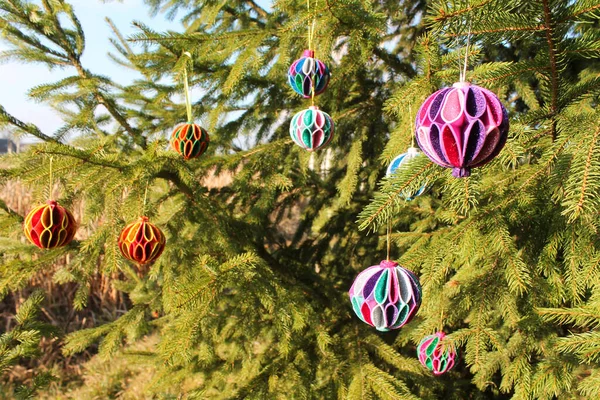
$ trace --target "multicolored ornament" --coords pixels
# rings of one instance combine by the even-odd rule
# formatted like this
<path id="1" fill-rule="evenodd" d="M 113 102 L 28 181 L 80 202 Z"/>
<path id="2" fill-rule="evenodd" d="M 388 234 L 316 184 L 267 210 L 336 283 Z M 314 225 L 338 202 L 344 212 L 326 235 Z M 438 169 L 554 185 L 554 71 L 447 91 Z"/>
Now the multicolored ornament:
<path id="1" fill-rule="evenodd" d="M 423 156 L 422 154 L 418 149 L 414 147 L 409 147 L 406 153 L 401 154 L 392 160 L 386 171 L 386 176 L 390 176 L 395 173 L 398 168 L 403 164 L 417 157 Z M 403 191 L 400 195 L 405 199 L 409 201 L 420 195 L 424 193 L 427 188 L 427 184 L 425 183 L 416 191 L 411 190 L 407 190 Z"/>
<path id="2" fill-rule="evenodd" d="M 210 142 L 208 133 L 205 129 L 196 124 L 190 123 L 184 123 L 177 126 L 172 133 L 170 143 L 173 149 L 183 156 L 185 160 L 200 157 L 206 150 Z"/>
<path id="3" fill-rule="evenodd" d="M 288 71 L 288 81 L 293 90 L 305 98 L 311 98 L 313 87 L 315 96 L 324 92 L 328 85 L 330 78 L 330 72 L 326 65 L 320 60 L 313 58 L 315 54 L 313 50 L 304 50 L 302 58 L 293 62 Z"/>
<path id="4" fill-rule="evenodd" d="M 410 271 L 400 266 L 395 261 L 383 260 L 380 264 L 367 268 L 358 275 L 349 291 L 350 299 L 355 313 L 362 321 L 381 331 L 386 331 L 400 328 L 409 322 L 416 315 L 421 304 L 421 288 L 418 278 Z"/>
<path id="5" fill-rule="evenodd" d="M 136 262 L 141 265 L 147 264 L 156 260 L 162 253 L 164 249 L 166 240 L 164 235 L 160 229 L 154 225 L 148 222 L 148 217 L 142 216 L 136 221 L 128 225 L 121 231 L 118 242 L 121 253 L 128 259 Z"/>
<path id="6" fill-rule="evenodd" d="M 482 166 L 489 162 L 499 153 L 506 143 L 509 127 L 508 113 L 496 95 L 488 90 L 466 82 L 457 82 L 450 88 L 441 89 L 430 96 L 419 109 L 416 120 L 416 139 L 421 149 L 432 161 L 441 166 L 449 168 L 453 168 L 452 175 L 456 177 L 469 177 L 471 168 Z"/>
<path id="7" fill-rule="evenodd" d="M 38 206 L 29 212 L 25 219 L 23 228 L 26 236 L 31 243 L 42 249 L 50 249 L 65 246 L 73 239 L 77 229 L 77 224 L 72 214 L 65 208 L 61 206 L 54 200 L 50 200 L 46 204 Z"/>
<path id="8" fill-rule="evenodd" d="M 417 353 L 420 363 L 425 367 L 432 371 L 434 375 L 440 375 L 450 370 L 454 366 L 457 353 L 453 345 L 442 343 L 446 333 L 440 331 L 432 335 L 427 336 L 421 340 L 417 348 Z"/>
<path id="9" fill-rule="evenodd" d="M 314 151 L 327 145 L 333 137 L 334 131 L 334 123 L 330 116 L 314 105 L 309 108 L 296 113 L 292 119 L 290 126 L 290 135 L 294 142 L 308 151 Z"/>

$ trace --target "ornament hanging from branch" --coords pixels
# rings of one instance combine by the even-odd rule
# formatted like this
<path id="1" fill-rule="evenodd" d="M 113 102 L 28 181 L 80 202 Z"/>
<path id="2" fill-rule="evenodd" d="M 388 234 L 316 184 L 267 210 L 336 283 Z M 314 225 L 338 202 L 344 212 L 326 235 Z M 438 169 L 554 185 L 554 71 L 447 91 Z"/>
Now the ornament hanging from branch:
<path id="1" fill-rule="evenodd" d="M 506 142 L 509 129 L 508 113 L 497 96 L 493 92 L 466 81 L 470 39 L 471 39 L 471 20 L 469 26 L 465 51 L 464 64 L 461 69 L 459 56 L 458 64 L 460 80 L 451 87 L 439 90 L 426 99 L 417 114 L 415 136 L 420 147 L 427 156 L 438 165 L 449 168 L 453 168 L 452 175 L 456 177 L 469 177 L 472 168 L 483 166 L 499 154 Z"/>
<path id="2" fill-rule="evenodd" d="M 320 60 L 315 58 L 315 54 L 314 50 L 305 50 L 302 57 L 293 62 L 288 71 L 288 81 L 293 90 L 307 99 L 319 95 L 324 92 L 328 85 L 330 78 L 330 72 L 327 66 Z"/>
<path id="3" fill-rule="evenodd" d="M 390 176 L 394 174 L 397 170 L 410 161 L 418 157 L 422 157 L 422 153 L 418 149 L 414 147 L 409 147 L 406 153 L 401 154 L 393 159 L 388 167 L 386 171 L 386 176 Z M 422 194 L 427 190 L 427 183 L 424 183 L 420 188 L 415 191 L 413 190 L 405 190 L 399 194 L 406 200 L 409 201 Z"/>
<path id="4" fill-rule="evenodd" d="M 50 249 L 65 246 L 72 240 L 76 232 L 77 226 L 76 222 L 72 214 L 65 208 L 61 206 L 54 200 L 49 200 L 46 204 L 38 206 L 29 212 L 24 222 L 24 232 L 28 240 L 33 244 L 42 249 Z"/>
<path id="5" fill-rule="evenodd" d="M 207 131 L 199 125 L 193 123 L 192 109 L 190 92 L 188 80 L 187 66 L 184 66 L 184 71 L 183 78 L 186 104 L 187 122 L 176 126 L 171 135 L 170 143 L 172 148 L 187 160 L 200 157 L 205 152 L 209 145 L 210 139 Z M 188 57 L 191 63 L 191 54 L 185 51 L 184 56 Z"/>
<path id="6" fill-rule="evenodd" d="M 415 137 L 420 148 L 432 161 L 441 166 L 449 168 L 453 168 L 452 175 L 456 177 L 468 177 L 472 168 L 481 166 L 489 162 L 499 153 L 506 143 L 509 128 L 508 113 L 496 95 L 488 90 L 466 82 L 459 82 L 454 84 L 452 88 L 445 88 L 436 92 L 425 101 L 417 113 Z"/>
<path id="7" fill-rule="evenodd" d="M 334 131 L 334 123 L 330 116 L 326 113 L 320 110 L 315 105 L 296 113 L 292 119 L 290 126 L 290 135 L 293 141 L 298 145 L 309 151 L 314 151 L 327 145 L 333 137 Z"/>
<path id="8" fill-rule="evenodd" d="M 119 248 L 124 257 L 141 265 L 149 264 L 157 259 L 162 253 L 165 247 L 166 240 L 164 235 L 160 229 L 148 221 L 148 217 L 142 216 L 138 220 L 127 225 L 121 232 L 118 241 Z"/>
<path id="9" fill-rule="evenodd" d="M 400 328 L 412 320 L 417 313 L 421 303 L 421 287 L 418 279 L 414 273 L 400 266 L 395 261 L 383 260 L 380 264 L 367 268 L 358 275 L 349 291 L 349 296 L 355 313 L 363 321 L 381 331 L 387 331 Z"/>
<path id="10" fill-rule="evenodd" d="M 51 249 L 64 246 L 71 242 L 77 230 L 77 224 L 71 212 L 53 200 L 49 200 L 46 204 L 40 205 L 31 210 L 27 215 L 24 221 L 23 228 L 25 234 L 28 240 L 33 244 L 42 249 Z M 49 161 L 49 178 L 48 197 L 52 197 L 54 184 L 53 177 L 53 158 L 51 157 Z"/>
<path id="11" fill-rule="evenodd" d="M 420 362 L 423 366 L 432 371 L 434 375 L 441 375 L 453 368 L 457 354 L 456 350 L 452 344 L 444 341 L 445 333 L 440 331 L 432 335 L 427 336 L 421 340 L 417 348 L 417 355 Z"/>

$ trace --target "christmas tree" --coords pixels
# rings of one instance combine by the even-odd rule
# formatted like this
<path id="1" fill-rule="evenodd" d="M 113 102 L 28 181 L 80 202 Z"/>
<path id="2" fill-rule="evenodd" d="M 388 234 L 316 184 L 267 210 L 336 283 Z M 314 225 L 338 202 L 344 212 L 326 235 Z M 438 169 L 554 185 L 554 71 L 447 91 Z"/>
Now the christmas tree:
<path id="1" fill-rule="evenodd" d="M 152 370 L 143 397 L 232 399 L 307 398 L 335 399 L 594 398 L 600 396 L 599 333 L 600 312 L 597 237 L 600 182 L 598 93 L 599 7 L 596 1 L 504 0 L 368 2 L 354 1 L 281 1 L 268 6 L 252 1 L 146 0 L 151 10 L 182 19 L 184 32 L 160 32 L 137 22 L 138 34 L 125 38 L 112 23 L 115 62 L 139 72 L 140 79 L 122 86 L 82 62 L 86 47 L 84 29 L 66 0 L 0 0 L 3 40 L 11 46 L 2 57 L 70 71 L 69 77 L 30 89 L 30 97 L 51 104 L 66 123 L 57 132 L 47 132 L 0 109 L 1 123 L 41 141 L 28 151 L 3 158 L 2 182 L 18 179 L 31 188 L 37 203 L 55 199 L 64 208 L 76 210 L 77 236 L 63 247 L 41 236 L 34 247 L 22 233 L 35 222 L 2 203 L 1 219 L 6 238 L 1 241 L 0 292 L 3 296 L 28 289 L 41 273 L 61 287 L 73 287 L 69 309 L 76 313 L 97 306 L 91 302 L 99 278 L 123 295 L 126 310 L 57 332 L 36 321 L 35 309 L 44 301 L 38 291 L 19 310 L 18 322 L 0 336 L 0 365 L 5 369 L 36 355 L 36 343 L 42 335 L 58 337 L 63 358 L 87 352 L 106 365 L 126 358 L 132 379 Z M 422 156 L 411 160 L 386 179 L 385 167 L 412 144 L 416 112 L 428 96 L 462 77 L 497 94 L 511 116 L 508 142 L 494 161 L 459 179 Z M 347 292 L 359 272 L 390 257 L 420 277 L 423 302 L 415 318 L 399 330 L 379 332 L 355 317 Z M 291 116 L 313 104 L 330 115 L 336 127 L 329 145 L 309 153 L 289 139 Z M 286 82 L 288 67 L 309 47 L 331 70 L 331 81 L 322 94 L 304 100 Z M 459 349 L 455 368 L 437 378 L 419 364 L 415 349 L 423 337 L 444 329 L 444 343 Z M 182 122 L 196 123 L 211 141 L 203 151 L 180 154 L 167 146 L 172 130 Z M 141 244 L 120 234 L 129 223 L 128 233 L 152 222 L 152 253 L 127 253 Z M 18 390 L 27 397 L 51 378 L 40 371 L 35 382 Z M 400 194 L 417 192 L 427 182 L 429 191 L 409 201 Z M 183 101 L 188 86 L 193 89 L 191 100 Z"/>

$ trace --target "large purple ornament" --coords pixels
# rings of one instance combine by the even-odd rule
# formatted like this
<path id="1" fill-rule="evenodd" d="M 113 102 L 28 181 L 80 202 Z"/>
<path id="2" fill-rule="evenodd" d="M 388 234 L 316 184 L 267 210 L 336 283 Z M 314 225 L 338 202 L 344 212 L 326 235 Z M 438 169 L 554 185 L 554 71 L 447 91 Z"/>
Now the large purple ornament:
<path id="1" fill-rule="evenodd" d="M 330 73 L 328 68 L 322 61 L 314 58 L 314 50 L 304 50 L 302 58 L 293 62 L 288 71 L 288 82 L 295 92 L 301 94 L 304 98 L 308 98 L 312 97 L 312 91 L 314 87 L 314 96 L 323 93 L 328 85 L 330 78 Z"/>
<path id="2" fill-rule="evenodd" d="M 416 139 L 421 149 L 433 162 L 444 167 L 453 168 L 452 175 L 456 177 L 469 177 L 471 168 L 481 166 L 489 162 L 499 153 L 506 143 L 509 126 L 507 111 L 495 94 L 488 90 L 466 82 L 459 82 L 448 88 L 441 89 L 430 96 L 419 109 L 416 120 Z"/>
<path id="3" fill-rule="evenodd" d="M 418 278 L 410 271 L 400 266 L 394 261 L 384 260 L 378 265 L 372 266 L 363 271 L 358 275 L 349 291 L 350 299 L 355 313 L 363 321 L 381 331 L 387 331 L 400 328 L 409 322 L 416 314 L 421 304 L 421 288 Z"/>

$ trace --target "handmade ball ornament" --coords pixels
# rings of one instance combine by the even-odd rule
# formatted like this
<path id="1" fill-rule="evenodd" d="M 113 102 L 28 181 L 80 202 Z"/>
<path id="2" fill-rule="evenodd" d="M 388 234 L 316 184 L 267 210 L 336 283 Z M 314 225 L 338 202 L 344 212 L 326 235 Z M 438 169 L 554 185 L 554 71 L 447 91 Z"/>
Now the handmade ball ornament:
<path id="1" fill-rule="evenodd" d="M 327 145 L 333 137 L 334 131 L 334 123 L 330 116 L 315 106 L 312 106 L 307 109 L 300 111 L 293 116 L 290 126 L 290 135 L 293 141 L 300 146 L 309 151 L 314 151 Z"/>
<path id="2" fill-rule="evenodd" d="M 459 82 L 448 88 L 441 89 L 430 96 L 419 109 L 416 119 L 415 135 L 420 148 L 432 161 L 441 166 L 449 168 L 453 168 L 452 175 L 456 177 L 469 177 L 471 168 L 482 166 L 489 162 L 499 153 L 506 143 L 509 127 L 509 123 L 507 111 L 495 94 L 488 90 L 466 82 Z"/>
<path id="3" fill-rule="evenodd" d="M 314 87 L 314 96 L 323 93 L 328 85 L 330 78 L 330 72 L 326 65 L 320 60 L 314 58 L 314 50 L 305 50 L 301 58 L 293 62 L 288 71 L 288 82 L 295 92 L 301 94 L 304 98 L 308 98 L 312 97 L 312 91 Z"/>
<path id="4" fill-rule="evenodd" d="M 416 315 L 421 304 L 421 288 L 418 278 L 410 271 L 400 266 L 395 261 L 383 260 L 380 264 L 367 268 L 358 275 L 349 291 L 350 299 L 355 313 L 362 321 L 381 331 L 387 331 L 400 328 L 409 322 Z"/>
<path id="5" fill-rule="evenodd" d="M 440 375 L 450 370 L 455 365 L 455 359 L 457 355 L 456 351 L 452 345 L 444 345 L 443 340 L 445 336 L 445 332 L 438 332 L 422 339 L 417 348 L 417 354 L 420 362 L 423 366 L 432 371 L 434 375 Z"/>
<path id="6" fill-rule="evenodd" d="M 206 150 L 209 144 L 209 135 L 205 129 L 196 124 L 190 123 L 185 123 L 177 126 L 172 133 L 170 142 L 173 149 L 183 156 L 185 160 L 187 160 L 201 156 Z"/>
<path id="7" fill-rule="evenodd" d="M 45 249 L 51 249 L 67 245 L 73 238 L 76 232 L 77 226 L 76 222 L 72 214 L 65 208 L 61 206 L 54 200 L 50 200 L 46 204 L 38 206 L 29 212 L 24 221 L 24 233 L 30 242 L 40 248 Z"/>
<path id="8" fill-rule="evenodd" d="M 386 171 L 386 176 L 390 176 L 394 174 L 402 165 L 417 157 L 423 156 L 422 154 L 418 149 L 414 147 L 410 147 L 406 153 L 401 154 L 392 160 Z M 425 182 L 417 191 L 411 190 L 407 190 L 403 191 L 400 195 L 405 199 L 409 201 L 420 195 L 424 193 L 427 188 L 427 184 Z"/>
<path id="9" fill-rule="evenodd" d="M 156 260 L 162 253 L 164 249 L 166 240 L 164 235 L 160 229 L 149 222 L 147 217 L 143 216 L 136 221 L 128 225 L 121 231 L 118 242 L 120 250 L 124 257 L 141 265 L 150 263 Z"/>

